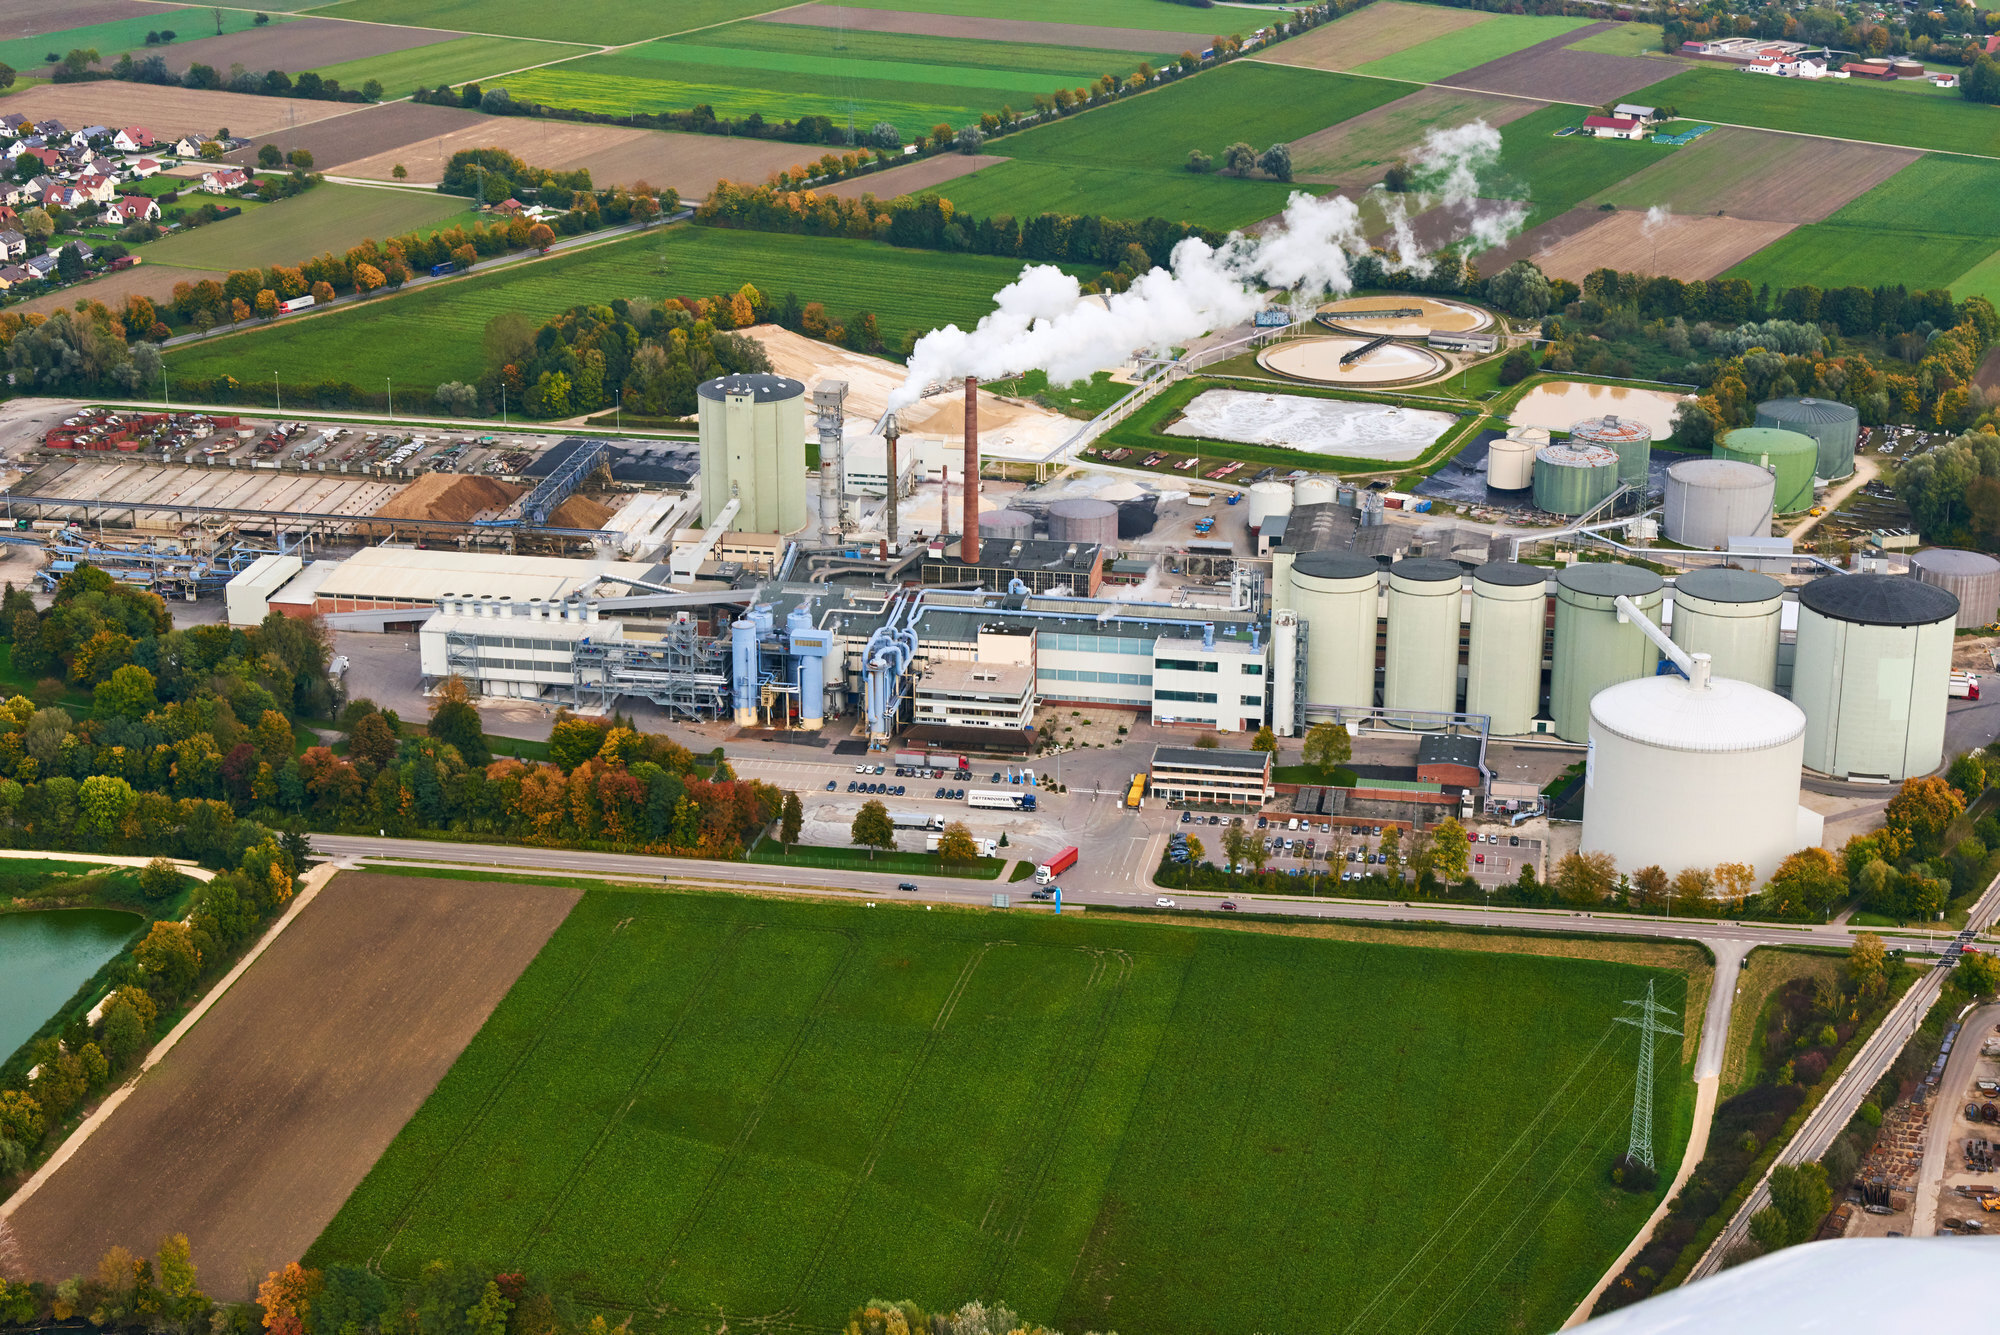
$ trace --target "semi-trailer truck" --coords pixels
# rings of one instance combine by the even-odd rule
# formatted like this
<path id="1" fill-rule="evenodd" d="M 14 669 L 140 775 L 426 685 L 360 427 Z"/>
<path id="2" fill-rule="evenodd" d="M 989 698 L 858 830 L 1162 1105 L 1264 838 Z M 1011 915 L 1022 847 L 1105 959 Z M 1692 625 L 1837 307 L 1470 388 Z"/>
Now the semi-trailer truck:
<path id="1" fill-rule="evenodd" d="M 1075 865 L 1079 857 L 1079 850 L 1074 846 L 1065 848 L 1046 862 L 1037 867 L 1034 874 L 1034 881 L 1041 886 L 1053 883 L 1057 877 Z"/>
<path id="2" fill-rule="evenodd" d="M 970 789 L 966 799 L 968 807 L 979 808 L 1031 811 L 1036 810 L 1036 795 L 1031 791 L 1022 791 L 979 789 Z"/>
<path id="3" fill-rule="evenodd" d="M 945 822 L 942 815 L 913 812 L 890 812 L 889 817 L 894 828 L 907 829 L 943 830 Z"/>

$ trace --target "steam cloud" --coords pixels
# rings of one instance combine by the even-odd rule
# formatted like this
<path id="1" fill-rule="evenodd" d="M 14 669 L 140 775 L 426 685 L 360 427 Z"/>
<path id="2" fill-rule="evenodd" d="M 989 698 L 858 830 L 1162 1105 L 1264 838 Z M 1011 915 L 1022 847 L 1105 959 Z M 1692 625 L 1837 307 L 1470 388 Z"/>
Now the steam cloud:
<path id="1" fill-rule="evenodd" d="M 1083 301 L 1078 280 L 1049 265 L 1029 265 L 995 296 L 996 308 L 968 332 L 952 324 L 925 334 L 915 345 L 905 380 L 886 405 L 894 412 L 917 400 L 927 385 L 973 376 L 986 381 L 1041 369 L 1055 385 L 1071 384 L 1120 364 L 1137 348 L 1163 349 L 1251 319 L 1276 293 L 1302 315 L 1321 300 L 1353 290 L 1351 263 L 1372 251 L 1360 207 L 1344 196 L 1317 198 L 1301 192 L 1292 194 L 1278 226 L 1260 237 L 1232 233 L 1218 248 L 1192 237 L 1176 245 L 1167 268 L 1155 267 L 1104 300 Z M 1431 131 L 1413 159 L 1418 187 L 1406 201 L 1392 196 L 1385 212 L 1388 231 L 1380 261 L 1387 271 L 1428 275 L 1433 263 L 1414 233 L 1414 216 L 1439 207 L 1454 219 L 1454 243 L 1484 250 L 1518 232 L 1527 214 L 1524 205 L 1480 200 L 1479 180 L 1499 159 L 1500 133 L 1481 119 L 1449 129 Z"/>
<path id="2" fill-rule="evenodd" d="M 1646 210 L 1642 227 L 1642 235 L 1649 235 L 1672 219 L 1672 212 L 1667 206 L 1655 205 Z"/>

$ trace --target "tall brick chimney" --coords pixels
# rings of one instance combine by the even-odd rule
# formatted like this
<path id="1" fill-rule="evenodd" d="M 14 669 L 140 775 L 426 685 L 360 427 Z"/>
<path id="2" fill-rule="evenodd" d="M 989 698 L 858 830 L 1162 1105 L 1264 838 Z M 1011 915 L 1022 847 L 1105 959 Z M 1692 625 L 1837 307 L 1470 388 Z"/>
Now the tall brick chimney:
<path id="1" fill-rule="evenodd" d="M 979 471 L 977 379 L 968 375 L 965 380 L 964 444 L 962 472 L 963 506 L 963 523 L 960 550 L 961 559 L 970 564 L 979 561 L 978 507 L 977 496 Z"/>

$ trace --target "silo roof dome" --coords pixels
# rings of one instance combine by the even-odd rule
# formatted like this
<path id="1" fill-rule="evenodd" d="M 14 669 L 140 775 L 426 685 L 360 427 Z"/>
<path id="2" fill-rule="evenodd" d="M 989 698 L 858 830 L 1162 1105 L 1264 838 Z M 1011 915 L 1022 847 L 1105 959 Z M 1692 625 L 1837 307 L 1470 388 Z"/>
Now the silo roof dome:
<path id="1" fill-rule="evenodd" d="M 1857 573 L 1824 576 L 1799 588 L 1799 603 L 1827 617 L 1858 624 L 1897 626 L 1927 625 L 1957 617 L 1960 600 L 1947 590 L 1906 577 Z"/>
<path id="2" fill-rule="evenodd" d="M 1797 705 L 1771 692 L 1743 681 L 1711 677 L 1703 689 L 1678 676 L 1656 676 L 1626 681 L 1604 689 L 1590 701 L 1592 722 L 1628 740 L 1665 749 L 1695 752 L 1727 752 L 1760 750 L 1789 743 L 1803 735 L 1807 717 Z"/>
<path id="3" fill-rule="evenodd" d="M 806 390 L 803 382 L 770 373 L 741 373 L 716 378 L 701 383 L 696 389 L 700 397 L 719 402 L 729 395 L 752 395 L 757 402 L 773 402 L 802 396 Z"/>

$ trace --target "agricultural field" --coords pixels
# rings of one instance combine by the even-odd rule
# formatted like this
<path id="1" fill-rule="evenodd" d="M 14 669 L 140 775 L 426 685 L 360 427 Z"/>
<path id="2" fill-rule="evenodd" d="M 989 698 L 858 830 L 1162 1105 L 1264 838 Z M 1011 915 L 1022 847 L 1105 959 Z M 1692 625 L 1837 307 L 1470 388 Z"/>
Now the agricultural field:
<path id="1" fill-rule="evenodd" d="M 1976 295 L 1983 296 L 2000 307 L 2000 251 L 1996 251 L 1953 281 L 1951 287 L 1954 297 L 1960 300 Z M 1989 353 L 1989 365 L 1994 364 Z"/>
<path id="2" fill-rule="evenodd" d="M 1601 53 L 1581 45 L 1608 28 L 1595 24 L 1573 30 L 1576 45 L 1566 45 L 1563 35 L 1483 63 L 1449 78 L 1453 85 L 1512 96 L 1564 101 L 1590 108 L 1623 99 L 1634 90 L 1658 79 L 1662 71 L 1660 62 L 1648 58 Z"/>
<path id="3" fill-rule="evenodd" d="M 293 318 L 250 332 L 169 349 L 168 366 L 176 376 L 203 377 L 230 374 L 248 380 L 278 371 L 286 382 L 309 385 L 333 377 L 368 386 L 389 376 L 425 395 L 440 381 L 474 379 L 484 370 L 479 343 L 487 322 L 500 312 L 517 310 L 537 322 L 579 303 L 634 297 L 713 295 L 751 282 L 777 296 L 789 290 L 841 317 L 863 308 L 873 311 L 889 344 L 954 320 L 966 327 L 991 309 L 991 295 L 1019 275 L 1018 260 L 901 250 L 866 241 L 727 231 L 677 225 L 534 262 L 519 264 L 304 319 Z"/>
<path id="4" fill-rule="evenodd" d="M 1987 237 L 2000 246 L 2000 163 L 1930 154 L 1923 156 L 1831 215 L 1828 222 L 1861 227 Z"/>
<path id="5" fill-rule="evenodd" d="M 1995 238 L 1921 231 L 1852 226 L 1830 221 L 1800 227 L 1730 270 L 1726 276 L 1778 288 L 1808 283 L 1826 289 L 1848 286 L 1870 287 L 1897 282 L 1913 289 L 1950 288 L 1964 275 L 1982 264 L 1995 251 Z"/>
<path id="6" fill-rule="evenodd" d="M 1355 66 L 1354 72 L 1375 77 L 1422 82 L 1439 81 L 1591 24 L 1590 19 L 1494 14 L 1477 24 L 1441 34 L 1394 54 Z"/>
<path id="7" fill-rule="evenodd" d="M 1593 33 L 1568 44 L 1565 49 L 1602 54 L 1633 57 L 1647 55 L 1662 54 L 1662 30 L 1658 25 L 1632 22 L 1625 22 Z"/>
<path id="8" fill-rule="evenodd" d="M 273 68 L 295 73 L 319 64 L 341 63 L 426 47 L 447 40 L 450 35 L 428 29 L 345 23 L 296 14 L 286 21 L 195 41 L 180 40 L 162 53 L 169 69 L 184 73 L 193 63 L 204 63 L 225 74 L 238 64 L 256 74 Z"/>
<path id="9" fill-rule="evenodd" d="M 236 135 L 250 137 L 286 127 L 353 113 L 353 104 L 304 99 L 280 98 L 105 80 L 64 84 L 37 84 L 9 92 L 0 103 L 6 110 L 36 120 L 55 118 L 72 125 L 103 124 L 109 126 L 142 125 L 156 135 L 177 137 L 189 133 L 211 134 L 226 126 Z"/>
<path id="10" fill-rule="evenodd" d="M 1346 70 L 1388 57 L 1453 32 L 1482 25 L 1492 16 L 1475 10 L 1439 7 L 1396 0 L 1378 0 L 1300 36 L 1291 38 L 1255 58 L 1262 61 L 1309 68 Z"/>
<path id="11" fill-rule="evenodd" d="M 98 50 L 104 67 L 114 63 L 118 54 L 128 50 L 171 55 L 174 47 L 217 36 L 218 13 L 222 35 L 251 29 L 255 15 L 248 9 L 226 9 L 213 12 L 207 9 L 150 7 L 129 17 L 65 27 L 35 35 L 0 41 L 0 61 L 27 75 L 42 68 L 51 52 L 59 58 L 75 47 Z M 175 31 L 176 44 L 148 48 L 145 43 L 146 34 L 164 29 Z M 284 15 L 272 15 L 273 26 L 288 21 Z"/>
<path id="12" fill-rule="evenodd" d="M 1651 978 L 1680 1010 L 1685 975 L 1597 961 L 1429 950 L 1165 924 L 661 893 L 589 892 L 307 1254 L 308 1264 L 365 1263 L 397 1283 L 437 1258 L 550 1274 L 580 1302 L 654 1313 L 663 1331 L 766 1321 L 833 1330 L 862 1294 L 893 1293 L 937 1309 L 977 1295 L 1070 1330 L 1552 1329 L 1654 1204 L 1608 1185 L 1606 1169 L 1626 1138 L 1636 1040 L 1615 1018 Z M 1660 1072 L 1662 1177 L 1672 1174 L 1687 1121 L 1687 1083 L 1671 1054 Z"/>
<path id="13" fill-rule="evenodd" d="M 361 87 L 369 78 L 381 81 L 386 99 L 402 98 L 419 87 L 434 87 L 441 83 L 456 84 L 563 58 L 580 50 L 575 45 L 486 37 L 464 37 L 445 40 L 429 46 L 314 67 L 322 77 L 336 79 L 345 87 Z"/>
<path id="14" fill-rule="evenodd" d="M 1554 131 L 1564 126 L 1580 124 L 1583 114 L 1573 107 L 1553 106 L 1523 117 L 1503 127 L 1499 172 L 1506 185 L 1498 193 L 1528 200 L 1530 227 L 1563 213 L 1594 194 L 1680 150 L 1652 143 L 1594 139 L 1579 135 L 1557 138 Z"/>
<path id="15" fill-rule="evenodd" d="M 587 5 L 552 5 L 543 0 L 341 0 L 331 4 L 293 4 L 284 8 L 311 9 L 326 17 L 451 30 L 464 33 L 610 45 L 635 42 L 740 19 L 770 8 L 757 0 L 678 0 L 666 7 L 654 0 L 593 0 Z"/>
<path id="16" fill-rule="evenodd" d="M 1628 272 L 1666 275 L 1686 281 L 1713 278 L 1782 238 L 1794 224 L 1704 215 L 1675 215 L 1656 223 L 1639 211 L 1609 213 L 1593 226 L 1551 245 L 1536 256 L 1536 263 L 1546 274 L 1580 283 L 1593 270 L 1606 267 Z"/>
<path id="17" fill-rule="evenodd" d="M 140 249 L 148 265 L 155 263 L 216 271 L 281 264 L 295 265 L 324 252 L 342 252 L 368 237 L 382 239 L 405 232 L 447 226 L 452 221 L 470 222 L 476 217 L 461 198 L 433 193 L 327 183 L 301 195 L 149 244 Z"/>
<path id="18" fill-rule="evenodd" d="M 1279 213 L 1298 186 L 1266 180 L 1240 180 L 1219 175 L 1087 166 L 1073 163 L 1010 160 L 939 186 L 936 192 L 951 200 L 958 211 L 973 217 L 1009 214 L 1022 218 L 1045 211 L 1137 218 L 1157 216 L 1227 231 Z"/>
<path id="19" fill-rule="evenodd" d="M 1682 116 L 1811 135 L 1932 150 L 2000 157 L 2000 114 L 1957 97 L 1935 99 L 1908 96 L 1893 89 L 1856 80 L 1813 82 L 1746 75 L 1735 70 L 1707 67 L 1690 70 L 1634 93 L 1626 100 L 1678 108 Z"/>
<path id="20" fill-rule="evenodd" d="M 1220 14 L 1146 0 L 1094 0 L 1082 10 L 1071 0 L 867 0 L 863 8 L 911 14 L 1022 21 L 1060 25 L 1075 24 L 1080 17 L 1087 17 L 1091 24 L 1168 32 L 1191 30 L 1243 34 L 1262 26 L 1262 16 L 1245 10 Z M 804 8 L 824 10 L 833 6 L 814 4 Z"/>
<path id="21" fill-rule="evenodd" d="M 176 284 L 183 281 L 193 283 L 214 276 L 208 272 L 150 263 L 108 274 L 83 285 L 40 295 L 8 307 L 18 314 L 51 313 L 60 310 L 73 310 L 77 302 L 86 298 L 100 302 L 113 309 L 119 309 L 129 295 L 142 295 L 158 304 L 167 300 Z"/>
<path id="22" fill-rule="evenodd" d="M 1908 150 L 1726 127 L 1711 131 L 1658 162 L 1593 197 L 1589 202 L 1629 209 L 1663 207 L 1680 214 L 1726 214 L 1733 218 L 1800 223 L 1819 222 L 1844 204 L 1906 169 L 1918 157 Z"/>
<path id="23" fill-rule="evenodd" d="M 1460 125 L 1477 118 L 1499 127 L 1541 108 L 1536 103 L 1438 87 L 1428 87 L 1290 143 L 1296 178 L 1317 183 L 1352 185 L 1373 183 L 1388 167 L 1420 143 L 1429 129 Z"/>

